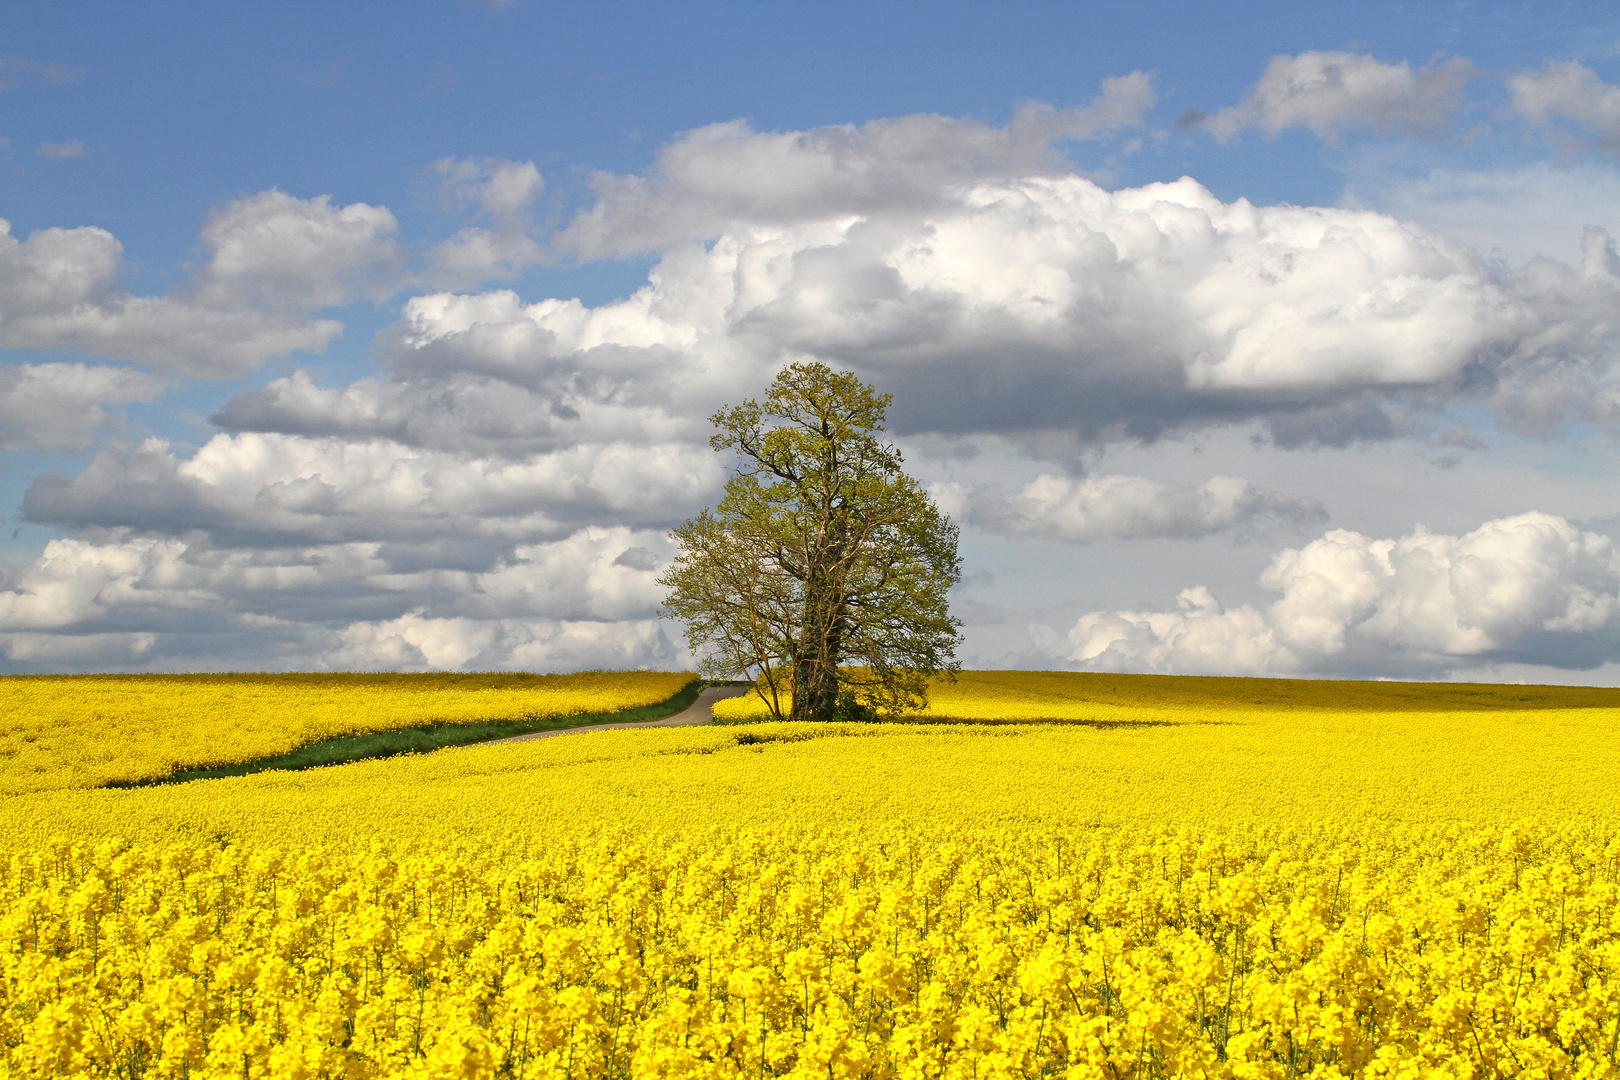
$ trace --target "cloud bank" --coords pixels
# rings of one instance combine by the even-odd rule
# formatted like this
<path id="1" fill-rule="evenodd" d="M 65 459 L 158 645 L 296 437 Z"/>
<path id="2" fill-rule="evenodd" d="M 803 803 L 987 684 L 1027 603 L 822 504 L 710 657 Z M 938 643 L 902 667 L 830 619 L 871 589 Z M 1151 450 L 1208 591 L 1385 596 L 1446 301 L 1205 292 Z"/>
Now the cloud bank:
<path id="1" fill-rule="evenodd" d="M 82 663 L 117 669 L 236 670 L 250 656 L 255 669 L 567 669 L 597 665 L 675 667 L 691 662 L 653 617 L 659 598 L 654 572 L 670 555 L 664 532 L 588 527 L 556 542 L 506 545 L 494 561 L 475 568 L 456 568 L 446 554 L 378 541 L 253 548 L 216 546 L 201 533 L 182 538 L 128 537 L 53 540 L 33 565 L 0 573 L 0 652 L 15 668 L 51 670 Z"/>
<path id="2" fill-rule="evenodd" d="M 123 246 L 108 231 L 93 227 L 42 229 L 21 241 L 10 235 L 10 223 L 0 220 L 0 346 L 67 350 L 135 362 L 163 372 L 211 378 L 253 370 L 267 359 L 297 350 L 322 351 L 342 329 L 336 320 L 310 318 L 314 311 L 393 291 L 386 279 L 403 256 L 393 239 L 397 226 L 390 211 L 360 203 L 336 208 L 325 196 L 305 201 L 271 190 L 229 204 L 210 215 L 199 237 L 208 256 L 189 288 L 164 296 L 134 296 L 118 288 Z"/>
<path id="3" fill-rule="evenodd" d="M 1326 519 L 1326 512 L 1316 500 L 1257 488 L 1243 478 L 1216 476 L 1195 487 L 1167 484 L 1144 477 L 1118 474 L 1072 478 L 1044 473 L 1013 493 L 954 485 L 936 485 L 932 493 L 945 511 L 990 532 L 1041 536 L 1084 545 L 1100 541 L 1157 538 L 1195 539 L 1258 525 L 1268 518 L 1295 524 L 1317 524 Z"/>
<path id="4" fill-rule="evenodd" d="M 1205 586 L 1184 589 L 1173 612 L 1116 611 L 1087 613 L 1063 636 L 1040 626 L 1033 630 L 1039 648 L 1056 659 L 1086 669 L 1175 673 L 1440 677 L 1506 663 L 1536 664 L 1584 670 L 1620 658 L 1620 553 L 1609 538 L 1579 529 L 1561 517 L 1532 513 L 1487 522 L 1464 536 L 1435 534 L 1421 528 L 1395 539 L 1377 539 L 1338 529 L 1303 547 L 1280 552 L 1260 578 L 1262 586 L 1282 595 L 1268 607 L 1223 606 Z"/>
<path id="5" fill-rule="evenodd" d="M 624 301 L 592 307 L 557 298 L 525 305 L 513 292 L 426 295 L 411 299 L 377 355 L 407 391 L 376 380 L 319 393 L 285 383 L 230 404 L 221 416 L 261 427 L 298 411 L 303 429 L 375 424 L 431 385 L 474 393 L 490 379 L 538 396 L 536 414 L 566 418 L 611 412 L 639 427 L 650 408 L 671 418 L 702 414 L 793 358 L 813 357 L 856 371 L 897 395 L 893 419 L 902 434 L 990 435 L 1094 445 L 1259 420 L 1285 445 L 1335 444 L 1394 435 L 1417 412 L 1471 399 L 1525 429 L 1549 430 L 1565 420 L 1612 423 L 1614 328 L 1609 313 L 1620 294 L 1607 232 L 1590 233 L 1581 268 L 1546 260 L 1518 269 L 1487 261 L 1443 235 L 1371 210 L 1222 203 L 1192 179 L 1110 191 L 1071 173 L 932 191 L 928 205 L 872 209 L 832 202 L 815 221 L 734 223 L 708 242 L 677 242 L 661 257 L 646 287 Z M 608 194 L 591 220 L 621 220 L 632 212 Z"/>
<path id="6" fill-rule="evenodd" d="M 1069 165 L 1056 148 L 1065 140 L 1106 139 L 1141 124 L 1156 98 L 1147 74 L 1108 80 L 1086 107 L 1023 106 L 1003 128 L 968 119 L 918 115 L 804 132 L 759 133 L 740 121 L 694 130 L 665 146 L 646 175 L 598 175 L 594 201 L 544 241 L 532 234 L 544 182 L 532 162 L 444 159 L 433 167 L 440 196 L 474 221 L 411 265 L 388 209 L 266 192 L 224 205 L 202 228 L 203 261 L 186 288 L 151 298 L 122 291 L 118 241 L 95 227 L 0 236 L 0 343 L 107 355 L 151 370 L 53 362 L 10 369 L 0 438 L 35 449 L 84 447 L 117 424 L 118 404 L 150 400 L 169 379 L 240 374 L 289 351 L 322 349 L 341 329 L 321 311 L 419 284 L 372 346 L 376 375 L 335 385 L 301 368 L 234 395 L 212 418 L 222 431 L 193 450 L 159 438 L 104 444 L 85 467 L 36 477 L 21 507 L 26 520 L 65 531 L 33 563 L 0 574 L 0 650 L 19 671 L 86 664 L 170 667 L 543 667 L 684 663 L 656 616 L 655 576 L 670 556 L 665 530 L 717 496 L 725 464 L 707 448 L 708 414 L 761 390 L 783 363 L 812 358 L 853 371 L 896 395 L 891 420 L 900 437 L 956 449 L 990 441 L 1041 460 L 1245 424 L 1279 447 L 1341 446 L 1416 432 L 1462 402 L 1524 432 L 1551 433 L 1570 422 L 1620 426 L 1614 362 L 1620 263 L 1607 232 L 1586 230 L 1580 262 L 1496 263 L 1437 231 L 1375 210 L 1224 202 L 1193 179 L 1108 190 Z M 1376 541 L 1337 531 L 1276 562 L 1266 581 L 1284 595 L 1272 608 L 1224 608 L 1194 589 L 1178 613 L 1099 613 L 1045 644 L 1063 662 L 1166 670 L 1436 672 L 1509 660 L 1585 664 L 1607 655 L 1609 549 L 1561 520 L 1530 515 L 1459 536 Z M 983 530 L 1083 544 L 1151 537 L 1248 536 L 1273 524 L 1319 527 L 1326 512 L 1316 501 L 1221 475 L 1193 487 L 1122 475 L 1067 477 L 1035 465 L 1004 487 L 953 490 L 961 514 Z M 1461 62 L 1419 69 L 1308 53 L 1269 70 L 1251 101 L 1220 123 L 1279 131 L 1299 123 L 1330 137 L 1359 123 L 1424 131 L 1451 115 L 1470 70 Z M 656 252 L 645 287 L 597 306 L 485 285 L 544 259 L 593 259 Z M 1521 572 L 1508 550 L 1534 539 L 1537 563 L 1560 570 L 1493 615 L 1458 593 L 1444 612 L 1436 565 L 1457 582 L 1487 564 L 1504 581 Z M 1313 587 L 1337 604 L 1339 633 L 1320 628 Z"/>

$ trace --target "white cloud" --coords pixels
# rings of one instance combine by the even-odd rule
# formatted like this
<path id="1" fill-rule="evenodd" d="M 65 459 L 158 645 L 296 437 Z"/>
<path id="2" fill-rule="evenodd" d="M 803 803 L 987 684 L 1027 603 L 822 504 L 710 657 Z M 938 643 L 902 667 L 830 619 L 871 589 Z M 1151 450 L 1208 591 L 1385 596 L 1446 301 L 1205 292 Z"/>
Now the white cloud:
<path id="1" fill-rule="evenodd" d="M 12 320 L 20 317 L 70 311 L 80 305 L 103 302 L 115 292 L 122 253 L 121 244 L 106 230 L 90 227 L 72 229 L 52 228 L 36 231 L 24 242 L 11 237 L 9 221 L 0 223 L 0 314 L 7 320 L 0 327 L 8 330 Z"/>
<path id="2" fill-rule="evenodd" d="M 155 634 L 143 632 L 65 635 L 25 633 L 0 633 L 0 655 L 17 665 L 33 666 L 43 671 L 54 672 L 78 668 L 99 671 L 118 671 L 136 667 L 149 655 L 157 639 Z"/>
<path id="3" fill-rule="evenodd" d="M 526 306 L 508 290 L 469 296 L 437 294 L 414 298 L 405 305 L 401 319 L 386 335 L 379 356 L 402 379 L 437 382 L 468 373 L 531 389 L 550 400 L 562 416 L 607 405 L 620 413 L 652 407 L 677 417 L 714 393 L 730 394 L 754 382 L 777 358 L 770 345 L 735 333 L 735 288 L 734 275 L 746 280 L 747 268 L 738 266 L 734 244 L 712 254 L 693 247 L 668 255 L 653 272 L 651 284 L 625 300 L 592 308 L 573 300 L 548 299 Z"/>
<path id="4" fill-rule="evenodd" d="M 935 493 L 944 509 L 992 532 L 1037 535 L 1083 544 L 1109 540 L 1156 538 L 1194 539 L 1255 525 L 1266 518 L 1298 524 L 1317 524 L 1327 516 L 1316 500 L 1256 488 L 1246 480 L 1227 476 L 1212 477 L 1196 487 L 1168 484 L 1135 475 L 1100 475 L 1076 479 L 1044 473 L 1014 493 L 937 487 Z"/>
<path id="5" fill-rule="evenodd" d="M 1261 419 L 1282 445 L 1331 445 L 1393 436 L 1412 425 L 1398 414 L 1457 401 L 1492 402 L 1519 427 L 1547 431 L 1569 416 L 1606 423 L 1616 342 L 1608 313 L 1620 295 L 1620 276 L 1552 263 L 1517 269 L 1493 263 L 1439 233 L 1369 210 L 1222 203 L 1191 179 L 1108 192 L 1080 176 L 1062 175 L 940 188 L 925 209 L 834 210 L 792 224 L 734 223 L 712 244 L 675 244 L 633 297 L 594 307 L 558 298 L 525 305 L 512 291 L 423 295 L 408 301 L 376 352 L 395 377 L 331 391 L 285 380 L 237 399 L 219 415 L 236 427 L 445 441 L 478 427 L 482 446 L 534 445 L 615 424 L 665 437 L 701 438 L 701 421 L 716 405 L 761 386 L 784 360 L 809 356 L 855 370 L 896 393 L 895 424 L 901 433 L 1059 435 L 1081 445 Z M 462 400 L 489 402 L 482 420 Z M 730 149 L 705 168 L 724 173 Z M 503 405 L 501 382 L 518 388 Z"/>
<path id="6" fill-rule="evenodd" d="M 69 363 L 49 363 L 0 367 L 0 449 L 52 451 L 88 448 L 112 421 L 104 406 L 154 400 L 164 387 L 160 380 L 133 369 Z"/>
<path id="7" fill-rule="evenodd" d="M 436 160 L 432 167 L 440 178 L 441 187 L 447 199 L 464 206 L 472 206 L 497 219 L 506 219 L 523 213 L 544 190 L 544 181 L 533 162 L 520 162 L 497 159 L 459 159 L 446 157 Z"/>
<path id="8" fill-rule="evenodd" d="M 353 624 L 339 633 L 340 645 L 322 656 L 322 666 L 334 669 L 377 670 L 511 669 L 549 671 L 600 667 L 610 669 L 643 668 L 679 670 L 693 663 L 683 649 L 673 645 L 659 623 L 649 620 L 610 623 L 590 622 L 482 622 L 465 619 L 436 619 L 414 612 L 387 622 Z"/>
<path id="9" fill-rule="evenodd" d="M 159 541 L 139 540 L 129 544 L 101 546 L 70 539 L 50 541 L 36 563 L 19 571 L 8 571 L 0 597 L 0 628 L 7 632 L 69 628 L 85 620 L 103 600 L 104 589 L 130 580 L 148 564 L 166 553 Z"/>
<path id="10" fill-rule="evenodd" d="M 1035 627 L 1038 644 L 1051 655 L 1076 666 L 1107 670 L 1266 675 L 1328 674 L 1442 676 L 1511 662 L 1586 669 L 1620 657 L 1620 553 L 1609 538 L 1579 529 L 1561 517 L 1532 513 L 1491 521 L 1460 537 L 1418 530 L 1401 538 L 1379 540 L 1338 529 L 1303 547 L 1278 553 L 1259 581 L 1282 596 L 1268 607 L 1224 607 L 1202 585 L 1181 592 L 1175 612 L 1097 611 L 1083 616 L 1064 637 Z"/>
<path id="11" fill-rule="evenodd" d="M 169 536 L 205 531 L 224 542 L 307 544 L 365 540 L 422 541 L 433 538 L 497 538 L 516 541 L 565 533 L 582 524 L 660 524 L 681 519 L 689 507 L 710 497 L 719 488 L 720 463 L 708 449 L 687 445 L 581 445 L 513 461 L 423 450 L 381 440 L 360 442 L 277 434 L 218 435 L 184 460 L 164 440 L 152 438 L 129 451 L 104 447 L 86 468 L 68 480 L 52 472 L 39 477 L 25 495 L 22 512 L 28 520 L 82 529 L 129 527 Z"/>
<path id="12" fill-rule="evenodd" d="M 494 279 L 509 279 L 544 258 L 544 249 L 537 241 L 520 231 L 495 230 L 469 225 L 428 252 L 427 259 L 430 268 L 423 280 L 439 286 L 464 286 Z"/>
<path id="13" fill-rule="evenodd" d="M 663 601 L 663 592 L 656 584 L 657 572 L 674 556 L 673 545 L 663 532 L 637 532 L 621 527 L 612 528 L 588 527 L 553 543 L 516 546 L 511 557 L 495 569 L 476 577 L 472 602 L 484 613 L 520 614 L 540 611 L 563 619 L 610 621 L 646 617 Z"/>
<path id="14" fill-rule="evenodd" d="M 545 258 L 543 246 L 529 235 L 531 204 L 544 191 L 544 181 L 534 163 L 491 159 L 476 160 L 445 158 L 433 162 L 443 197 L 453 206 L 472 209 L 496 227 L 466 226 L 427 254 L 428 271 L 422 279 L 438 287 L 465 287 L 486 280 L 511 277 Z"/>
<path id="15" fill-rule="evenodd" d="M 1476 73 L 1472 64 L 1462 57 L 1413 71 L 1407 62 L 1387 65 L 1370 56 L 1350 53 L 1309 51 L 1295 56 L 1275 56 L 1247 99 L 1238 106 L 1224 108 L 1200 122 L 1223 142 L 1245 128 L 1258 127 L 1273 135 L 1292 127 L 1305 126 L 1322 139 L 1333 141 L 1346 129 L 1368 126 L 1380 134 L 1436 132 L 1449 127 L 1461 103 L 1463 89 Z"/>
<path id="16" fill-rule="evenodd" d="M 210 213 L 200 236 L 210 255 L 197 280 L 197 300 L 220 308 L 245 303 L 268 309 L 301 312 L 343 305 L 360 298 L 381 299 L 394 291 L 392 279 L 404 256 L 394 240 L 398 224 L 389 210 L 361 203 L 332 207 L 328 195 L 303 200 L 273 189 L 238 200 Z"/>
<path id="17" fill-rule="evenodd" d="M 588 401 L 709 403 L 759 383 L 785 358 L 813 356 L 873 378 L 898 396 L 894 418 L 903 432 L 1065 432 L 1082 441 L 1154 436 L 1164 431 L 1259 418 L 1286 422 L 1278 437 L 1291 444 L 1390 436 L 1397 426 L 1381 411 L 1387 403 L 1488 396 L 1526 371 L 1554 370 L 1596 388 L 1606 380 L 1615 349 L 1608 312 L 1620 293 L 1620 281 L 1549 264 L 1522 272 L 1493 265 L 1444 236 L 1372 211 L 1222 203 L 1191 179 L 1111 192 L 1071 175 L 982 184 L 938 194 L 928 211 L 874 212 L 786 225 L 737 226 L 710 245 L 676 245 L 659 262 L 646 288 L 623 301 L 592 308 L 559 299 L 524 306 L 511 292 L 412 299 L 381 356 L 401 378 L 436 379 L 464 370 L 549 392 L 568 409 Z"/>
<path id="18" fill-rule="evenodd" d="M 671 642 L 654 616 L 660 595 L 655 576 L 671 552 L 663 533 L 590 526 L 553 542 L 516 545 L 486 570 L 405 567 L 384 542 L 273 548 L 223 548 L 194 535 L 186 538 L 119 537 L 52 540 L 34 564 L 0 573 L 0 652 L 17 664 L 122 663 L 155 666 L 230 667 L 250 647 L 258 667 L 452 667 L 553 669 L 592 666 L 680 666 L 690 659 Z"/>
<path id="19" fill-rule="evenodd" d="M 1020 107 L 1007 127 L 995 128 L 970 118 L 917 115 L 798 132 L 760 133 L 741 120 L 711 125 L 687 133 L 661 150 L 651 176 L 598 175 L 593 182 L 599 198 L 553 241 L 561 253 L 586 258 L 629 254 L 712 237 L 748 225 L 785 226 L 880 211 L 925 209 L 964 186 L 987 180 L 1067 171 L 1068 166 L 1051 146 L 1059 138 L 1085 139 L 1139 123 L 1156 101 L 1149 74 L 1137 72 L 1104 81 L 1099 97 L 1088 107 L 1059 109 L 1035 102 Z"/>
<path id="20" fill-rule="evenodd" d="M 450 370 L 438 375 L 398 379 L 366 378 L 342 388 L 319 387 L 305 370 L 232 398 L 212 419 L 229 430 L 323 436 L 366 441 L 381 439 L 412 447 L 513 458 L 580 445 L 623 443 L 654 445 L 697 441 L 705 413 L 681 413 L 681 402 L 669 398 L 632 404 L 611 400 L 589 400 L 574 394 L 562 379 L 551 385 L 518 385 L 476 372 Z"/>
<path id="21" fill-rule="evenodd" d="M 161 297 L 128 295 L 118 289 L 122 247 L 110 232 L 92 227 L 43 229 L 20 241 L 10 235 L 8 222 L 0 221 L 0 346 L 66 349 L 135 361 L 161 370 L 200 376 L 220 376 L 252 369 L 268 358 L 297 350 L 321 351 L 342 329 L 340 322 L 309 318 L 312 312 L 365 296 L 380 297 L 392 288 L 385 281 L 401 256 L 392 238 L 397 226 L 388 210 L 359 204 L 333 208 L 325 196 L 303 201 L 273 190 L 238 200 L 211 214 L 201 235 L 209 256 L 190 289 Z"/>
<path id="22" fill-rule="evenodd" d="M 1620 150 L 1620 86 L 1603 82 L 1592 70 L 1577 62 L 1548 63 L 1542 70 L 1523 72 L 1510 76 L 1507 80 L 1514 111 L 1541 125 L 1551 125 L 1560 120 L 1567 120 L 1595 135 L 1600 148 L 1610 151 Z"/>

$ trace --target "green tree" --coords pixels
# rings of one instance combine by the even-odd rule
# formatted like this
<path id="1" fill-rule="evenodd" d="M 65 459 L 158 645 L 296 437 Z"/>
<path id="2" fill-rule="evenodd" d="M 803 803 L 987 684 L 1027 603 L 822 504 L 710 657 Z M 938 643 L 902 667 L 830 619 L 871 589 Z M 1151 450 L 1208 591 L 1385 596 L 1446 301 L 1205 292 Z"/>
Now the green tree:
<path id="1" fill-rule="evenodd" d="M 680 552 L 659 583 L 669 589 L 663 610 L 686 625 L 688 642 L 711 677 L 751 679 L 776 718 L 820 720 L 923 706 L 928 677 L 960 669 L 954 659 L 961 623 L 948 612 L 947 592 L 960 578 L 957 529 L 914 479 L 903 473 L 901 453 L 880 438 L 890 396 L 821 363 L 794 363 L 775 378 L 762 403 L 751 400 L 715 413 L 712 448 L 738 458 L 720 503 L 672 531 Z M 783 702 L 791 693 L 791 711 L 784 717 Z"/>

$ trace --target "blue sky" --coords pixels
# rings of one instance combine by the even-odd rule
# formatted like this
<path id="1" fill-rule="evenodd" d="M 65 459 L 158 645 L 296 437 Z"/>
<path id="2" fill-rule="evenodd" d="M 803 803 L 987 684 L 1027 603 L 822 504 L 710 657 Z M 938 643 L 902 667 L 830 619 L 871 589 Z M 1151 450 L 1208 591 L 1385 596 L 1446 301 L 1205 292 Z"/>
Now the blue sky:
<path id="1" fill-rule="evenodd" d="M 688 662 L 678 630 L 655 617 L 666 529 L 713 499 L 722 472 L 703 446 L 703 419 L 718 404 L 758 393 L 781 362 L 811 356 L 849 367 L 896 393 L 895 430 L 915 469 L 963 526 L 969 665 L 1383 677 L 1620 682 L 1620 558 L 1614 554 L 1615 302 L 1620 293 L 1620 20 L 1608 4 L 565 5 L 515 0 L 380 5 L 10 4 L 0 18 L 0 208 L 13 242 L 0 253 L 1 670 L 661 666 Z"/>

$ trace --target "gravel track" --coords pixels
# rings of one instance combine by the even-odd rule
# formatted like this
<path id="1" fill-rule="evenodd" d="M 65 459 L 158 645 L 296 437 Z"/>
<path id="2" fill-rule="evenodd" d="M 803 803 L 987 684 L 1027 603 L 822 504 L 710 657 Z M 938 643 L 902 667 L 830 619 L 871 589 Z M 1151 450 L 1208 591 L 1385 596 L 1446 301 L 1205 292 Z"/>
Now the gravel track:
<path id="1" fill-rule="evenodd" d="M 712 718 L 712 706 L 718 700 L 738 696 L 748 692 L 749 687 L 710 687 L 702 690 L 693 704 L 683 711 L 662 719 L 648 721 L 604 723 L 550 731 L 535 732 L 491 741 L 480 745 L 508 743 L 605 730 L 707 724 Z"/>

